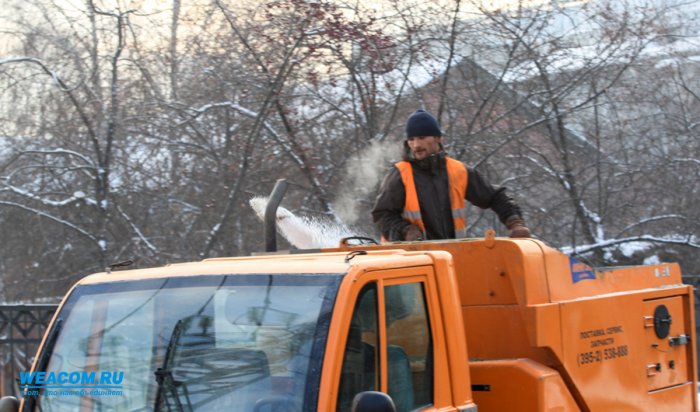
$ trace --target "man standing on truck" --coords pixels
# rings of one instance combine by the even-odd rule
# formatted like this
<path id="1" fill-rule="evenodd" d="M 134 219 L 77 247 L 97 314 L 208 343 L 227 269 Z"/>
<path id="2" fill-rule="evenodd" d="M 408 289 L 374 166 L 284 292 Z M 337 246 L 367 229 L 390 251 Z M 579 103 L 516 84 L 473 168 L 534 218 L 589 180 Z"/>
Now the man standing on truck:
<path id="1" fill-rule="evenodd" d="M 384 180 L 372 211 L 373 220 L 381 232 L 383 239 L 391 241 L 461 238 L 466 237 L 466 213 L 465 200 L 483 209 L 490 208 L 497 214 L 501 222 L 508 228 L 510 237 L 530 237 L 530 232 L 526 225 L 519 207 L 505 192 L 506 188 L 497 188 L 489 184 L 477 171 L 446 155 L 443 146 L 443 137 L 437 121 L 429 112 L 419 109 L 408 118 L 406 125 L 406 139 L 404 143 L 404 160 L 395 164 Z"/>

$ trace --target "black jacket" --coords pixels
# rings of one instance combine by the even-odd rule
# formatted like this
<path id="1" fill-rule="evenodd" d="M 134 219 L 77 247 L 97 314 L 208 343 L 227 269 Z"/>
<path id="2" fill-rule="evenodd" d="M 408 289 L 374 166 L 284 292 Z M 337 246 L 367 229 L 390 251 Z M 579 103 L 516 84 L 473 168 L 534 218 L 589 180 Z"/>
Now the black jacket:
<path id="1" fill-rule="evenodd" d="M 448 188 L 448 179 L 444 151 L 419 161 L 406 159 L 411 163 L 422 217 L 426 230 L 426 239 L 445 239 L 454 238 L 455 234 Z M 394 166 L 384 180 L 372 211 L 373 219 L 384 238 L 391 241 L 404 240 L 404 231 L 410 223 L 401 217 L 405 204 L 405 188 L 398 169 Z M 492 209 L 503 224 L 511 215 L 522 216 L 519 206 L 505 193 L 506 189 L 493 187 L 475 169 L 467 168 L 468 174 L 467 188 L 465 197 L 467 201 L 483 209 Z"/>

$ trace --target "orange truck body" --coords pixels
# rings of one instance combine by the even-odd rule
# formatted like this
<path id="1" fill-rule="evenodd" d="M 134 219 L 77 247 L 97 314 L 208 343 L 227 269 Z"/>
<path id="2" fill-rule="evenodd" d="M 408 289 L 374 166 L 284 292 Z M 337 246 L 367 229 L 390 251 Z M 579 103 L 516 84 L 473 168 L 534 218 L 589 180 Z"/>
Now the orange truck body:
<path id="1" fill-rule="evenodd" d="M 697 411 L 697 379 L 694 332 L 693 288 L 683 284 L 678 264 L 667 264 L 595 270 L 536 240 L 485 239 L 473 241 L 448 241 L 381 245 L 364 249 L 399 248 L 418 251 L 443 250 L 451 254 L 458 287 L 462 321 L 468 349 L 470 381 L 473 389 L 472 396 L 480 411 Z M 663 304 L 669 309 L 672 320 L 668 337 L 658 338 L 654 328 L 654 309 Z M 685 344 L 674 345 L 673 337 L 689 337 Z"/>
<path id="2" fill-rule="evenodd" d="M 411 363 L 412 370 L 429 371 L 433 378 L 431 400 L 418 411 L 450 411 L 698 411 L 694 330 L 693 289 L 682 283 L 679 267 L 673 264 L 595 270 L 534 239 L 514 240 L 489 237 L 480 239 L 341 247 L 311 253 L 211 259 L 201 262 L 93 275 L 81 280 L 76 287 L 120 282 L 132 279 L 158 279 L 221 274 L 343 273 L 330 319 L 320 375 L 316 411 L 338 411 L 344 354 L 352 325 L 353 309 L 363 288 L 370 283 L 377 285 L 379 307 L 388 300 L 384 287 L 410 282 L 422 284 L 432 343 L 432 366 Z M 390 393 L 388 333 L 392 327 L 411 328 L 410 323 L 388 325 L 390 314 L 379 308 L 376 355 L 377 363 L 376 390 Z M 399 343 L 409 355 L 422 336 Z M 661 305 L 669 312 L 665 317 L 656 312 Z"/>

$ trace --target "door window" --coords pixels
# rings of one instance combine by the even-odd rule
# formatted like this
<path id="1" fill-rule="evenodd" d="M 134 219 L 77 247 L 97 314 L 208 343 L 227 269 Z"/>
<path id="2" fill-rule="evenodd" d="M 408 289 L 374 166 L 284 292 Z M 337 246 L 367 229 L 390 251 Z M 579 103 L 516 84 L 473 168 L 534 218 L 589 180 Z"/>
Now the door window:
<path id="1" fill-rule="evenodd" d="M 356 394 L 364 391 L 379 390 L 378 381 L 379 374 L 378 363 L 377 294 L 377 288 L 375 283 L 370 283 L 363 287 L 356 302 L 347 338 L 341 375 L 337 405 L 337 411 L 350 411 L 353 399 Z"/>
<path id="2" fill-rule="evenodd" d="M 411 411 L 432 404 L 433 392 L 433 348 L 429 322 L 426 309 L 426 303 L 423 283 L 416 282 L 389 286 L 385 287 L 385 309 L 386 319 L 388 392 L 394 401 L 398 412 Z"/>

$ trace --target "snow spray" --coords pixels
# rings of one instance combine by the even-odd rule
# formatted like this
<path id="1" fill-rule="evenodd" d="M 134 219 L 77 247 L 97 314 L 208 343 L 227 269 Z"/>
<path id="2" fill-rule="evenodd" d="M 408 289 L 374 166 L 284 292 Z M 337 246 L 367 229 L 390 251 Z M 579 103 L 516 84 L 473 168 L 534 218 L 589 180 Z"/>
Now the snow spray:
<path id="1" fill-rule="evenodd" d="M 356 236 L 359 235 L 351 231 L 348 227 L 341 223 L 332 222 L 310 217 L 301 217 L 294 214 L 286 208 L 278 207 L 276 218 L 277 229 L 285 239 L 296 248 L 305 249 L 337 247 L 341 239 L 345 237 Z M 268 200 L 266 197 L 254 197 L 248 201 L 258 217 L 263 221 Z"/>
<path id="2" fill-rule="evenodd" d="M 276 223 L 278 232 L 296 248 L 305 249 L 337 247 L 341 239 L 352 236 L 371 237 L 365 234 L 349 228 L 346 223 L 353 224 L 360 219 L 360 200 L 369 198 L 386 171 L 387 165 L 391 159 L 397 159 L 400 155 L 400 145 L 394 142 L 373 142 L 363 151 L 354 156 L 349 160 L 346 172 L 349 180 L 343 186 L 342 192 L 333 203 L 334 221 L 315 218 L 297 216 L 287 209 L 281 207 L 277 208 Z M 252 198 L 249 202 L 258 217 L 264 221 L 265 209 L 269 198 L 260 196 Z"/>

